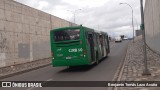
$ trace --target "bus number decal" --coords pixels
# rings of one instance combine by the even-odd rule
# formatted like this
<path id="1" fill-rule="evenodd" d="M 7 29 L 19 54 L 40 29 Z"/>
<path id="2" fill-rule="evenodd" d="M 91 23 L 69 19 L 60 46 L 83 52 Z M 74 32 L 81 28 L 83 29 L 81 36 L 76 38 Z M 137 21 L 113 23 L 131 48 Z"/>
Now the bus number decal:
<path id="1" fill-rule="evenodd" d="M 69 49 L 69 52 L 77 52 L 77 51 L 76 47 L 75 49 Z"/>
<path id="2" fill-rule="evenodd" d="M 75 48 L 73 49 L 69 49 L 69 52 L 82 52 L 84 50 L 81 48 L 77 48 L 79 49 Z"/>
<path id="3" fill-rule="evenodd" d="M 79 47 L 78 52 L 82 52 L 83 50 L 84 49 L 80 48 Z"/>

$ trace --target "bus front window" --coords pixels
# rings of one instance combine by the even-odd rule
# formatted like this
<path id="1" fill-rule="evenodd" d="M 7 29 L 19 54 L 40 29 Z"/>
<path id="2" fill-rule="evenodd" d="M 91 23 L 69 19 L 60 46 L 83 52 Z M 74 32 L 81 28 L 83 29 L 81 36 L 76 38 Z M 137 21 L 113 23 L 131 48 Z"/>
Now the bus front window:
<path id="1" fill-rule="evenodd" d="M 61 41 L 72 40 L 76 40 L 80 39 L 80 30 L 79 29 L 71 30 L 67 29 L 69 30 L 65 30 L 55 31 L 54 34 L 54 39 L 56 42 Z"/>

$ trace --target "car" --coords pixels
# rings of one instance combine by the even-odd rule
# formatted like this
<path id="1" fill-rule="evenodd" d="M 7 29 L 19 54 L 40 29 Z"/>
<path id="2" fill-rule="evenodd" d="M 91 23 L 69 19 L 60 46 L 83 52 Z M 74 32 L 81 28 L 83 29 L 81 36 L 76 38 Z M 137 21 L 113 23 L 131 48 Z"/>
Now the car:
<path id="1" fill-rule="evenodd" d="M 122 42 L 122 41 L 121 37 L 115 37 L 115 42 Z"/>
<path id="2" fill-rule="evenodd" d="M 123 40 L 128 40 L 128 38 L 123 38 Z"/>

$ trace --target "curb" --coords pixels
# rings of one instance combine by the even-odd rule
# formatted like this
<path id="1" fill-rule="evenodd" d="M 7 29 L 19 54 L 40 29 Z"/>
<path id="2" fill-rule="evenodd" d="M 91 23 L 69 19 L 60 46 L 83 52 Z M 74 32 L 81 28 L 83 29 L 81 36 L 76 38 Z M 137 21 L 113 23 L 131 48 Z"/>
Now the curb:
<path id="1" fill-rule="evenodd" d="M 49 62 L 45 64 L 40 64 L 34 67 L 25 69 L 24 68 L 20 68 L 20 69 L 16 71 L 12 70 L 11 72 L 6 74 L 4 72 L 4 75 L 0 76 L 0 80 L 6 78 L 10 77 L 24 73 L 28 72 L 42 68 L 48 66 L 52 64 Z M 35 63 L 39 61 L 40 61 L 39 59 L 38 61 L 32 62 L 28 62 L 27 65 L 29 63 L 29 65 L 33 63 Z M 16 66 L 21 65 L 23 66 L 25 63 L 20 64 L 14 65 L 16 68 Z M 12 66 L 7 66 L 9 67 L 5 67 L 5 68 L 9 68 Z M 3 71 L 2 69 L 1 71 Z M 0 69 L 1 69 L 1 68 L 0 67 Z M 4 68 L 4 70 L 5 70 L 5 69 Z"/>

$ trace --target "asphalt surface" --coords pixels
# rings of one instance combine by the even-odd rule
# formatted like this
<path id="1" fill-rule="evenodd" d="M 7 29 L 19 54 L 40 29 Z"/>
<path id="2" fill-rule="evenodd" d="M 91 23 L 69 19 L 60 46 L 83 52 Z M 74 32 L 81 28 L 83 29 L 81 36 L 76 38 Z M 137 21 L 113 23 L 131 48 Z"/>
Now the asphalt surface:
<path id="1" fill-rule="evenodd" d="M 55 67 L 49 66 L 35 70 L 11 77 L 0 80 L 3 81 L 110 81 L 113 79 L 114 75 L 116 72 L 118 67 L 123 60 L 126 53 L 127 45 L 128 45 L 128 41 L 124 41 L 121 43 L 117 43 L 111 42 L 110 45 L 111 51 L 108 57 L 109 58 L 107 58 L 103 60 L 97 65 L 88 66 L 71 68 L 65 67 Z M 83 90 L 106 90 L 109 88 L 103 87 L 52 87 L 49 88 L 0 88 L 0 90 Z"/>

